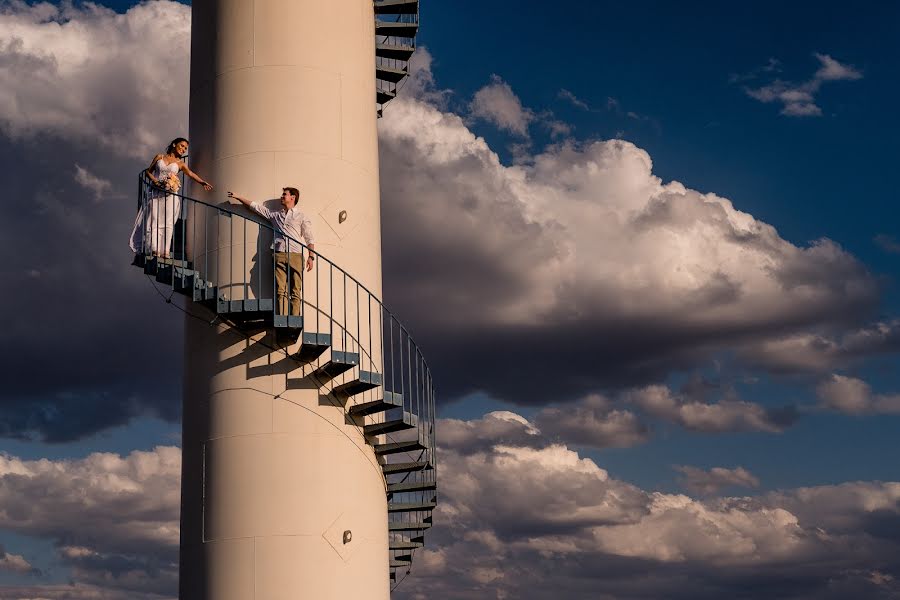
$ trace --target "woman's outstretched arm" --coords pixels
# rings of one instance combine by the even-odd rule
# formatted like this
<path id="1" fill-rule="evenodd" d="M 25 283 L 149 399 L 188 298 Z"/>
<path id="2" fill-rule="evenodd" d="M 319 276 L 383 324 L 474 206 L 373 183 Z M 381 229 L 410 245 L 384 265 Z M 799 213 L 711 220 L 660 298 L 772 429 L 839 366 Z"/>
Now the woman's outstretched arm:
<path id="1" fill-rule="evenodd" d="M 196 182 L 202 185 L 206 191 L 211 191 L 214 187 L 195 173 L 182 161 L 179 161 L 180 167 L 188 176 Z"/>

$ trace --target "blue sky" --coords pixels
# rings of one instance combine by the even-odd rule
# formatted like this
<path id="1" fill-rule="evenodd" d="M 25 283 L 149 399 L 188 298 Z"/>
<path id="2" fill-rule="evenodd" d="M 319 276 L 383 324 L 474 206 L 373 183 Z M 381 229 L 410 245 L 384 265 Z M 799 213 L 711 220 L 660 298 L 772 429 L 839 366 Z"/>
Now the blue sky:
<path id="1" fill-rule="evenodd" d="M 900 4 L 669 2 L 643 3 L 422 0 L 418 72 L 380 122 L 386 299 L 417 336 L 437 378 L 444 456 L 442 526 L 403 598 L 526 598 L 663 597 L 685 580 L 684 597 L 900 598 L 898 467 L 900 412 L 900 232 L 895 184 Z M 60 11 L 0 0 L 0 156 L 16 174 L 7 197 L 29 200 L 0 227 L 7 257 L 31 247 L 25 265 L 7 264 L 0 274 L 22 292 L 0 306 L 11 319 L 3 348 L 8 386 L 0 410 L 0 501 L 29 517 L 0 519 L 0 597 L 170 599 L 177 540 L 140 537 L 163 514 L 177 527 L 177 464 L 165 447 L 178 446 L 181 320 L 127 264 L 134 174 L 156 150 L 140 135 L 169 139 L 186 128 L 188 9 L 172 2 L 101 2 L 120 16 L 77 3 Z M 153 515 L 96 514 L 49 501 L 90 487 L 102 509 L 105 491 L 83 484 L 108 468 L 153 499 Z M 550 518 L 578 508 L 590 515 L 609 493 L 623 513 L 574 532 Z M 477 496 L 458 482 L 473 464 L 512 464 L 482 479 Z M 616 202 L 638 205 L 650 224 L 613 226 Z M 460 303 L 429 304 L 410 292 L 421 289 L 466 291 Z M 659 572 L 659 581 L 622 584 L 608 565 Z M 483 369 L 458 358 L 471 345 L 460 324 L 477 328 Z M 69 319 L 57 325 L 59 285 L 73 281 Z M 460 236 L 471 258 L 462 269 L 446 251 Z M 574 509 L 542 489 L 568 481 Z M 489 315 L 523 305 L 530 311 L 516 321 L 498 322 Z M 168 72 L 164 90 L 147 90 L 147 69 Z M 516 497 L 509 473 L 531 483 L 533 498 Z M 683 268 L 701 280 L 693 290 L 668 277 Z M 413 244 L 430 270 L 412 269 L 406 257 Z M 474 231 L 453 230 L 471 204 Z M 465 159 L 450 162 L 430 151 L 447 147 Z M 533 242 L 516 234 L 523 218 L 536 232 Z M 42 369 L 51 342 L 58 372 Z M 155 359 L 152 374 L 139 367 L 149 351 Z M 130 540 L 147 541 L 147 553 L 133 552 Z M 446 321 L 434 319 L 421 305 L 435 306 Z M 789 512 L 799 529 L 772 517 Z M 642 276 L 650 283 L 636 292 L 629 284 Z M 57 264 L 75 249 L 83 260 Z M 112 453 L 111 463 L 89 456 L 92 452 Z M 528 585 L 528 573 L 543 574 L 541 584 Z M 752 542 L 758 553 L 749 558 L 740 550 Z M 651 551 L 631 540 L 653 539 Z M 563 289 L 548 302 L 540 292 Z"/>

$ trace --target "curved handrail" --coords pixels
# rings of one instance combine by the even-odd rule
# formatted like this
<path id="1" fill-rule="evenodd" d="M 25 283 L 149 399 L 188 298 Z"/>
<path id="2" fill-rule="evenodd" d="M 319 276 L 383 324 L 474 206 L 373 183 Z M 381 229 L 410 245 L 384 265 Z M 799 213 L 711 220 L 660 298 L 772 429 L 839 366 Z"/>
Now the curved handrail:
<path id="1" fill-rule="evenodd" d="M 414 419 L 407 435 L 414 435 L 420 447 L 409 452 L 412 461 L 427 463 L 431 468 L 386 475 L 386 483 L 436 483 L 435 430 L 435 391 L 430 367 L 407 329 L 366 286 L 326 257 L 267 223 L 247 216 L 227 206 L 216 205 L 184 195 L 183 191 L 168 191 L 152 182 L 144 170 L 139 174 L 139 254 L 144 262 L 156 261 L 157 278 L 210 309 L 236 329 L 260 326 L 299 333 L 302 328 L 304 345 L 308 341 L 329 347 L 333 359 L 338 353 L 355 354 L 360 374 L 354 379 L 352 369 L 334 378 L 331 391 L 363 380 L 364 371 L 369 383 L 377 380 L 378 384 L 346 397 L 346 411 L 355 405 L 391 396 L 396 408 Z M 276 258 L 263 259 L 273 236 L 284 236 L 290 255 L 299 254 L 300 271 L 294 270 L 290 258 L 284 268 L 287 281 L 300 276 L 300 315 L 290 315 L 288 297 L 279 304 L 275 284 Z M 430 490 L 390 492 L 396 502 L 429 502 L 437 497 L 433 485 Z M 391 524 L 422 518 L 422 514 L 388 513 Z M 363 423 L 377 424 L 387 420 L 385 411 L 363 417 Z M 313 278 L 302 269 L 309 254 L 316 256 Z M 407 442 L 403 434 L 387 434 L 389 442 Z M 153 259 L 153 255 L 167 254 L 171 247 L 173 260 Z M 392 557 L 412 554 L 410 550 L 391 550 Z M 315 318 L 307 320 L 307 310 L 314 312 Z"/>

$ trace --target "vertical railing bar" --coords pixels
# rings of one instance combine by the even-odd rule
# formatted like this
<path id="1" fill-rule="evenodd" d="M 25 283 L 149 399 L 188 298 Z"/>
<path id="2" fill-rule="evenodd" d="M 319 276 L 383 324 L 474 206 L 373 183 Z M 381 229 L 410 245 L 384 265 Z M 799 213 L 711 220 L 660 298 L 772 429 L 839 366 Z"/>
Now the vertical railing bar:
<path id="1" fill-rule="evenodd" d="M 357 350 L 360 355 L 360 368 L 362 368 L 362 351 L 360 334 L 361 328 L 361 313 L 359 305 L 359 284 L 357 281 L 355 288 L 356 311 L 357 331 L 356 342 Z"/>
<path id="2" fill-rule="evenodd" d="M 242 249 L 241 249 L 243 257 L 242 263 L 244 283 L 243 298 L 244 304 L 246 307 L 246 302 L 249 298 L 249 280 L 247 268 L 247 258 L 246 254 L 247 242 L 247 218 L 242 218 L 243 232 L 243 236 Z"/>
<path id="3" fill-rule="evenodd" d="M 306 284 L 305 280 L 306 266 L 308 259 L 304 260 L 304 249 L 309 253 L 309 257 L 312 257 L 311 251 L 305 246 L 301 245 L 301 264 L 303 268 L 300 280 L 301 285 L 300 292 L 301 325 L 305 325 L 305 290 Z"/>
<path id="4" fill-rule="evenodd" d="M 412 385 L 412 365 L 411 360 L 410 345 L 411 341 L 408 331 L 407 333 L 407 362 L 409 373 L 409 383 L 410 391 L 414 393 Z"/>
<path id="5" fill-rule="evenodd" d="M 394 318 L 391 313 L 389 322 L 390 344 L 390 353 L 391 375 L 391 388 L 392 392 L 396 393 L 396 373 L 394 363 L 394 349 L 393 338 Z"/>
<path id="6" fill-rule="evenodd" d="M 347 277 L 346 273 L 343 273 L 342 283 L 343 287 L 342 297 L 343 305 L 342 337 L 343 340 L 342 345 L 345 352 L 349 350 L 347 346 L 347 332 L 348 328 L 347 313 L 347 296 L 346 292 L 347 286 Z"/>
<path id="7" fill-rule="evenodd" d="M 316 289 L 315 291 L 316 301 L 315 305 L 316 309 L 315 317 L 316 315 L 316 325 L 315 330 L 318 335 L 321 315 L 320 304 L 320 276 L 319 265 L 320 261 L 317 259 L 315 262 L 315 271 Z"/>
<path id="8" fill-rule="evenodd" d="M 214 280 L 210 277 L 209 268 L 209 231 L 208 233 L 209 217 L 206 208 L 203 209 L 204 219 L 204 273 L 203 277 L 204 281 L 204 288 L 207 282 L 210 282 Z M 204 297 L 205 299 L 205 292 Z"/>
<path id="9" fill-rule="evenodd" d="M 334 323 L 333 300 L 333 265 L 329 260 L 329 294 L 330 298 L 329 311 L 329 316 L 330 320 L 329 327 L 329 333 L 332 345 L 335 341 L 333 333 Z"/>
<path id="10" fill-rule="evenodd" d="M 277 249 L 277 245 L 275 237 L 274 227 L 271 228 L 272 232 L 271 262 L 272 266 L 272 292 L 273 309 L 272 307 L 273 322 L 274 324 L 275 318 L 279 310 L 279 300 L 277 292 L 277 259 L 276 255 Z"/>

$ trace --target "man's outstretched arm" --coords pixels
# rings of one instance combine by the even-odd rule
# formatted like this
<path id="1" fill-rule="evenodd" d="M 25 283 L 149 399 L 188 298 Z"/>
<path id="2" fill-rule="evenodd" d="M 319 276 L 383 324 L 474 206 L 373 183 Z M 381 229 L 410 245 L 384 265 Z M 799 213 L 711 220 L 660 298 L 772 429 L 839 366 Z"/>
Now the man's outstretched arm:
<path id="1" fill-rule="evenodd" d="M 230 191 L 228 191 L 227 196 L 236 200 L 247 206 L 252 208 L 252 202 L 249 200 Z"/>

